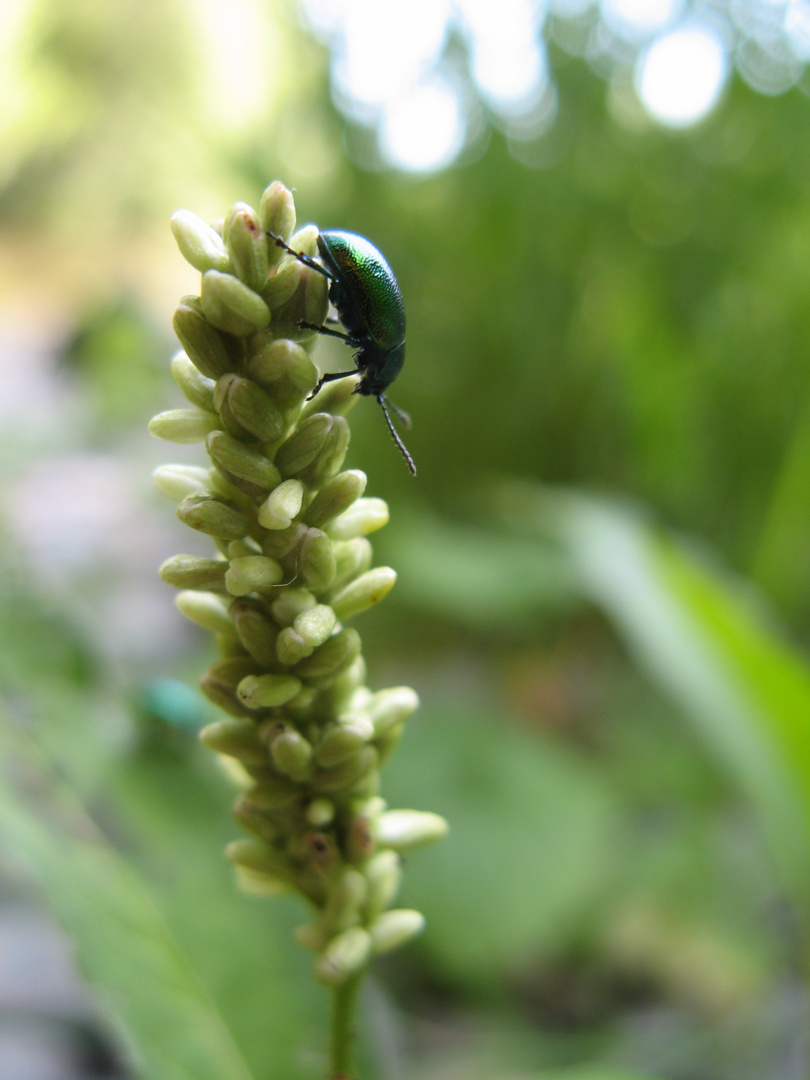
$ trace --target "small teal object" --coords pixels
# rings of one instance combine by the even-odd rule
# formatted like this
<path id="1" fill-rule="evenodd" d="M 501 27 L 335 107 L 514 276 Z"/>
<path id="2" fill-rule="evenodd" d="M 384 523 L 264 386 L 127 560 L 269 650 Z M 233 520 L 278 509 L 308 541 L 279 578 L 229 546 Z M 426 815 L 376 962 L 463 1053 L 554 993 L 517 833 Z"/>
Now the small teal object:
<path id="1" fill-rule="evenodd" d="M 385 392 L 398 375 L 404 363 L 405 349 L 405 310 L 397 280 L 381 252 L 364 237 L 345 231 L 332 230 L 319 233 L 317 241 L 321 262 L 289 247 L 281 237 L 267 233 L 272 241 L 304 265 L 325 276 L 330 283 L 329 298 L 337 312 L 346 333 L 328 327 L 301 321 L 299 326 L 340 339 L 355 350 L 354 362 L 361 377 L 355 392 L 376 399 L 382 410 L 391 435 L 412 473 L 416 476 L 416 465 L 391 421 L 389 407 L 406 427 L 410 427 L 410 417 L 388 400 Z M 324 374 L 309 397 L 314 397 L 325 383 L 354 374 L 344 371 Z"/>

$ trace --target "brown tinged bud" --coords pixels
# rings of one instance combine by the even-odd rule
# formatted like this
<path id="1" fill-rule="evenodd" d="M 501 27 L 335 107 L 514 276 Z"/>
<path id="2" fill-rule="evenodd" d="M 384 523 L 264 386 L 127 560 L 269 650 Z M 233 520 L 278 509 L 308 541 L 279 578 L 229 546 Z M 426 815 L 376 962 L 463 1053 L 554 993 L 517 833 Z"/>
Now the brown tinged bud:
<path id="1" fill-rule="evenodd" d="M 260 224 L 258 216 L 252 208 L 243 203 L 237 203 L 231 210 L 224 223 L 224 239 L 230 259 L 232 272 L 254 292 L 260 293 L 267 281 L 268 267 L 268 247 L 266 235 Z"/>

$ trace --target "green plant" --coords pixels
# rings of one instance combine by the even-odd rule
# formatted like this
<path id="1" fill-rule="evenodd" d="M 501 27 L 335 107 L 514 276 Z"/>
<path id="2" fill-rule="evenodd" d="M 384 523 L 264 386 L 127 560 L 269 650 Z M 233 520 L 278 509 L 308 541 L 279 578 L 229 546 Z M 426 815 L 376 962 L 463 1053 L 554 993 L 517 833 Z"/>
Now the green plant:
<path id="1" fill-rule="evenodd" d="M 181 590 L 177 606 L 192 621 L 215 634 L 220 657 L 201 678 L 202 690 L 229 715 L 202 730 L 202 742 L 226 758 L 239 792 L 233 814 L 253 837 L 234 841 L 227 850 L 244 888 L 269 894 L 295 889 L 307 902 L 315 917 L 297 930 L 300 943 L 316 951 L 315 975 L 334 995 L 330 1066 L 333 1078 L 349 1074 L 356 988 L 373 954 L 401 946 L 423 928 L 420 912 L 390 908 L 401 878 L 400 852 L 443 836 L 447 824 L 438 815 L 410 810 L 389 810 L 379 794 L 379 772 L 419 701 L 407 686 L 372 693 L 367 687 L 361 639 L 348 622 L 384 598 L 397 577 L 390 567 L 373 567 L 368 535 L 388 522 L 388 508 L 381 499 L 363 497 L 367 479 L 360 470 L 341 470 L 351 434 L 345 417 L 355 400 L 356 376 L 334 382 L 309 401 L 319 375 L 310 355 L 318 335 L 300 324 L 322 325 L 328 306 L 326 278 L 267 241 L 268 232 L 283 238 L 294 251 L 315 257 L 318 231 L 311 225 L 296 233 L 292 194 L 278 181 L 265 190 L 258 213 L 241 203 L 234 206 L 219 229 L 182 210 L 171 221 L 181 252 L 202 275 L 201 295 L 182 299 L 173 323 L 184 350 L 172 360 L 172 372 L 190 407 L 160 414 L 149 423 L 152 435 L 178 443 L 205 441 L 212 468 L 167 464 L 154 473 L 158 489 L 179 500 L 178 515 L 185 524 L 211 536 L 218 552 L 214 559 L 179 554 L 162 564 L 161 577 Z"/>

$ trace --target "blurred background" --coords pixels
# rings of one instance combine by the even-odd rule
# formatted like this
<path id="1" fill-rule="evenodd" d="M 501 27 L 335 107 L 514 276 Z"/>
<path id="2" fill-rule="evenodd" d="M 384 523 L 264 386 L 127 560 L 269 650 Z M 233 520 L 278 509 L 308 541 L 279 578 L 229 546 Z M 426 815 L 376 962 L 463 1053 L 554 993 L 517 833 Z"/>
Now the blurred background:
<path id="1" fill-rule="evenodd" d="M 393 521 L 375 540 L 376 560 L 400 573 L 393 597 L 361 622 L 372 687 L 413 684 L 424 702 L 386 775 L 388 801 L 446 814 L 451 838 L 409 860 L 403 902 L 426 913 L 429 929 L 418 943 L 376 967 L 364 1001 L 363 1080 L 802 1080 L 806 1077 L 810 887 L 810 383 L 810 3 L 806 0 L 263 0 L 2 0 L 0 15 L 0 1073 L 4 1080 L 107 1080 L 143 1076 L 304 1080 L 322 1076 L 326 998 L 289 933 L 304 914 L 296 902 L 239 895 L 221 849 L 239 831 L 230 819 L 231 788 L 194 734 L 213 714 L 195 684 L 210 657 L 207 637 L 180 618 L 156 567 L 176 551 L 208 552 L 151 487 L 150 471 L 164 461 L 202 462 L 203 448 L 158 444 L 145 433 L 150 415 L 183 404 L 169 374 L 172 310 L 199 280 L 176 251 L 167 221 L 182 206 L 211 221 L 278 178 L 295 189 L 299 220 L 368 235 L 394 266 L 408 311 L 408 358 L 392 397 L 415 418 L 407 442 L 420 471 L 414 482 L 371 404 L 355 409 L 348 465 L 368 472 L 370 493 L 388 499 Z M 316 359 L 336 370 L 346 355 L 322 341 Z"/>

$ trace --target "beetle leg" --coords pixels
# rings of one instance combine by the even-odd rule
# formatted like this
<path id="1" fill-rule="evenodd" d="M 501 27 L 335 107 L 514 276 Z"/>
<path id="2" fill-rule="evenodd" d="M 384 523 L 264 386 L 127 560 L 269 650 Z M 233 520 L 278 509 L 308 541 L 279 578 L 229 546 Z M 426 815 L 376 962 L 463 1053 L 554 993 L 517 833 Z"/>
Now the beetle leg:
<path id="1" fill-rule="evenodd" d="M 344 378 L 357 375 L 357 370 L 346 372 L 336 372 L 323 374 L 313 390 L 307 398 L 308 401 L 313 399 L 318 393 L 324 384 Z"/>
<path id="2" fill-rule="evenodd" d="M 330 281 L 334 281 L 333 275 L 311 257 L 302 252 L 297 252 L 293 249 L 279 236 L 267 230 L 266 236 L 277 246 L 293 257 L 302 264 L 326 277 Z"/>
<path id="3" fill-rule="evenodd" d="M 333 330 L 329 327 L 308 322 L 300 319 L 297 324 L 300 328 L 305 329 L 314 330 L 321 334 L 338 338 L 351 345 L 356 345 L 357 343 L 353 337 L 342 332 Z"/>

